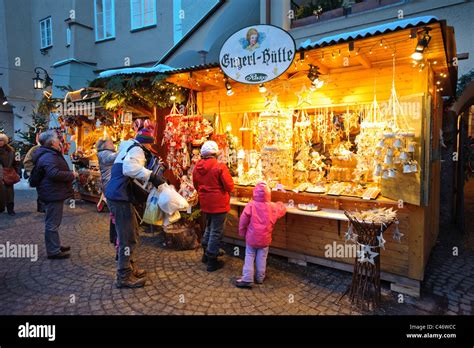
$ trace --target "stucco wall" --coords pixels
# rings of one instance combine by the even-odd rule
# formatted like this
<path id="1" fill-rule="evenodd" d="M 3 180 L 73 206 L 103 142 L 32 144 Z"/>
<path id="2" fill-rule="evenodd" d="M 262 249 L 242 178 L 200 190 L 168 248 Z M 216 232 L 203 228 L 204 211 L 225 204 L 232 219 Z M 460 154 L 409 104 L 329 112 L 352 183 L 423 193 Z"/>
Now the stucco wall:
<path id="1" fill-rule="evenodd" d="M 0 66 L 8 67 L 8 71 L 4 71 L 5 77 L 2 81 L 2 85 L 10 103 L 14 107 L 13 112 L 13 126 L 15 130 L 25 129 L 25 122 L 30 124 L 31 120 L 30 116 L 36 99 L 40 99 L 34 94 L 32 82 L 33 60 L 31 45 L 31 0 L 17 1 L 10 1 L 2 0 L 0 11 L 4 17 L 0 24 L 2 26 L 7 39 L 3 41 L 5 52 L 0 58 Z"/>
<path id="2" fill-rule="evenodd" d="M 253 0 L 231 0 L 227 2 L 215 12 L 190 38 L 186 43 L 182 46 L 168 59 L 162 63 L 175 67 L 185 67 L 202 63 L 198 51 L 204 50 L 209 52 L 206 59 L 207 63 L 211 63 L 218 62 L 219 51 L 224 41 L 232 34 L 239 29 L 252 24 L 260 23 L 260 5 L 259 1 Z"/>
<path id="3" fill-rule="evenodd" d="M 470 70 L 474 65 L 472 62 L 474 59 L 474 41 L 471 34 L 474 33 L 474 2 L 461 0 L 409 0 L 402 3 L 361 13 L 319 22 L 311 25 L 292 29 L 290 32 L 298 44 L 308 39 L 314 40 L 348 31 L 352 31 L 386 22 L 393 21 L 398 19 L 399 10 L 402 10 L 404 18 L 429 15 L 437 16 L 440 19 L 445 19 L 448 26 L 454 26 L 456 39 L 457 51 L 459 53 L 469 52 L 471 57 L 470 61 L 459 61 L 459 76 Z"/>

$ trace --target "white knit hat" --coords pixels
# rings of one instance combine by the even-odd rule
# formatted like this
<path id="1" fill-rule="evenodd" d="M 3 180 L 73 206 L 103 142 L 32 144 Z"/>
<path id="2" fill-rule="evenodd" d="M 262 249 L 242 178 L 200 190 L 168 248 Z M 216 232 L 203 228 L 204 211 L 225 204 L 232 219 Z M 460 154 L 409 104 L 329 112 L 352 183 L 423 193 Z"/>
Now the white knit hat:
<path id="1" fill-rule="evenodd" d="M 217 143 L 213 141 L 206 141 L 202 146 L 201 151 L 201 155 L 203 156 L 207 156 L 217 154 L 219 150 L 218 147 Z"/>

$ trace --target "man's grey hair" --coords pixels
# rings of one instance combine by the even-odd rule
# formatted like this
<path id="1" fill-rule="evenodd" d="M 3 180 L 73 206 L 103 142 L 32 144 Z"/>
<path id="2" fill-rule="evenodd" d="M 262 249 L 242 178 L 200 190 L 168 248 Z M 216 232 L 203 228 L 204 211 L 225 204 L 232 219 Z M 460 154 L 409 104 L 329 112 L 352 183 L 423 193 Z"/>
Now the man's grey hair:
<path id="1" fill-rule="evenodd" d="M 53 130 L 49 130 L 40 134 L 39 139 L 40 145 L 47 147 L 51 147 L 53 143 L 53 141 L 57 140 L 58 138 L 57 132 Z"/>
<path id="2" fill-rule="evenodd" d="M 97 151 L 101 151 L 105 149 L 105 144 L 106 146 L 107 141 L 112 140 L 109 138 L 102 138 L 98 140 L 96 144 Z"/>

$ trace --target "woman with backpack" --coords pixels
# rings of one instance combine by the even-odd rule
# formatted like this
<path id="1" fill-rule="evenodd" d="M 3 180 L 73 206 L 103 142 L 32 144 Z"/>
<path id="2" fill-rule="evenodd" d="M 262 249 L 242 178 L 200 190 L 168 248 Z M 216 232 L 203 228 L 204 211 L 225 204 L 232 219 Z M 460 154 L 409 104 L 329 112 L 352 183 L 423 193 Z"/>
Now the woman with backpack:
<path id="1" fill-rule="evenodd" d="M 14 208 L 14 184 L 18 182 L 20 179 L 18 175 L 18 168 L 19 164 L 15 157 L 15 151 L 13 147 L 8 144 L 9 140 L 8 136 L 6 134 L 0 133 L 0 213 L 3 213 L 7 208 L 8 215 L 13 216 L 15 215 Z"/>

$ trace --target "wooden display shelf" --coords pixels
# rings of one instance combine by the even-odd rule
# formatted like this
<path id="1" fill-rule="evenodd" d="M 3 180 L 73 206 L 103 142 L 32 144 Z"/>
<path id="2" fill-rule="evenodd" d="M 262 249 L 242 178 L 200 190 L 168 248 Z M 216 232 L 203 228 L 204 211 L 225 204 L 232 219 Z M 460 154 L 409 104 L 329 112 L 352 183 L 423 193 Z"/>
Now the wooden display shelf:
<path id="1" fill-rule="evenodd" d="M 405 204 L 402 209 L 398 207 L 398 202 L 383 197 L 369 201 L 361 198 L 342 196 L 329 196 L 322 194 L 272 191 L 272 201 L 281 201 L 287 204 L 290 199 L 294 201 L 295 206 L 300 203 L 313 203 L 322 209 L 317 212 L 303 211 L 297 208 L 288 208 L 286 216 L 278 221 L 275 226 L 270 252 L 279 255 L 286 256 L 290 259 L 313 263 L 352 272 L 354 257 L 326 257 L 327 247 L 335 245 L 345 245 L 344 236 L 348 226 L 347 218 L 344 214 L 344 210 L 352 211 L 372 209 L 381 207 L 392 208 L 397 211 L 400 232 L 404 234 L 400 244 L 392 239 L 393 225 L 384 233 L 386 241 L 386 249 L 381 251 L 381 279 L 392 283 L 392 288 L 412 296 L 419 296 L 420 286 L 426 260 L 420 259 L 424 252 L 424 246 L 422 236 L 424 228 L 424 208 L 409 204 Z M 231 209 L 228 215 L 224 233 L 226 241 L 239 245 L 244 245 L 243 238 L 239 236 L 238 231 L 239 218 L 244 208 L 247 203 L 239 201 L 240 197 L 251 198 L 253 188 L 236 186 L 231 202 Z"/>
<path id="2" fill-rule="evenodd" d="M 317 211 L 307 211 L 301 210 L 297 208 L 291 208 L 287 207 L 287 214 L 293 214 L 305 216 L 318 217 L 328 219 L 344 221 L 348 220 L 343 211 L 334 209 L 323 208 Z M 232 197 L 230 203 L 232 205 L 245 207 L 247 203 L 239 201 L 238 198 Z"/>

